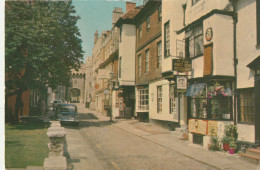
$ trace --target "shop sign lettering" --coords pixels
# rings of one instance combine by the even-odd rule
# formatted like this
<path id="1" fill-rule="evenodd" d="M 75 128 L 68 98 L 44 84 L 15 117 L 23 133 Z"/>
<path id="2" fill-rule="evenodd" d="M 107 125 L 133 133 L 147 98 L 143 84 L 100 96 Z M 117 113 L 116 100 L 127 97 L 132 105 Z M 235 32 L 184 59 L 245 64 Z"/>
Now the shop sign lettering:
<path id="1" fill-rule="evenodd" d="M 188 72 L 192 70 L 192 61 L 189 59 L 173 59 L 172 62 L 172 70 L 179 72 Z"/>

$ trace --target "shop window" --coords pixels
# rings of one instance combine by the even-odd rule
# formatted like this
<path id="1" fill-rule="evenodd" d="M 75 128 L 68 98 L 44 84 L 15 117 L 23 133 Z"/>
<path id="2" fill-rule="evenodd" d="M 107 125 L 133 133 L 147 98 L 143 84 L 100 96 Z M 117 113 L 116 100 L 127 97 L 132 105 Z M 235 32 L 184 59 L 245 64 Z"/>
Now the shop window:
<path id="1" fill-rule="evenodd" d="M 161 113 L 162 111 L 162 86 L 158 86 L 157 89 L 157 113 Z"/>
<path id="2" fill-rule="evenodd" d="M 158 10 L 158 21 L 161 21 L 162 19 L 162 12 L 161 7 L 163 6 L 159 5 Z"/>
<path id="3" fill-rule="evenodd" d="M 162 45 L 161 41 L 157 43 L 157 68 L 160 68 L 161 67 L 162 57 Z"/>
<path id="4" fill-rule="evenodd" d="M 145 72 L 148 72 L 149 70 L 149 56 L 150 52 L 149 54 L 149 49 L 145 51 Z"/>
<path id="5" fill-rule="evenodd" d="M 231 83 L 227 82 L 215 82 L 213 83 L 201 83 L 190 85 L 190 86 L 186 94 L 186 96 L 190 96 L 190 111 L 191 115 L 189 115 L 193 118 L 198 118 L 224 120 L 231 120 L 232 118 L 232 100 L 231 87 Z"/>
<path id="6" fill-rule="evenodd" d="M 239 122 L 244 123 L 254 123 L 255 121 L 255 100 L 254 89 L 252 88 L 247 89 L 239 90 L 239 97 L 238 101 L 239 113 Z"/>
<path id="7" fill-rule="evenodd" d="M 186 57 L 188 58 L 192 58 L 200 56 L 202 56 L 204 51 L 203 36 L 203 28 L 202 24 L 194 28 L 188 32 L 186 32 L 186 38 L 187 36 L 185 43 L 187 44 L 185 44 L 187 48 L 188 52 L 186 52 Z"/>
<path id="8" fill-rule="evenodd" d="M 149 31 L 150 29 L 150 17 L 149 15 L 146 19 L 146 30 Z"/>
<path id="9" fill-rule="evenodd" d="M 174 87 L 176 87 L 172 84 L 170 84 L 169 89 L 170 87 L 169 91 L 170 93 L 169 94 L 170 108 L 170 114 L 176 114 L 176 100 L 174 96 Z"/>
<path id="10" fill-rule="evenodd" d="M 139 99 L 138 104 L 138 109 L 140 110 L 147 111 L 149 108 L 149 103 L 148 92 L 148 88 L 141 88 L 143 89 L 138 89 L 138 96 L 139 94 L 138 99 Z"/>
<path id="11" fill-rule="evenodd" d="M 165 23 L 164 26 L 164 55 L 165 57 L 169 57 L 170 55 L 170 28 L 169 21 Z"/>

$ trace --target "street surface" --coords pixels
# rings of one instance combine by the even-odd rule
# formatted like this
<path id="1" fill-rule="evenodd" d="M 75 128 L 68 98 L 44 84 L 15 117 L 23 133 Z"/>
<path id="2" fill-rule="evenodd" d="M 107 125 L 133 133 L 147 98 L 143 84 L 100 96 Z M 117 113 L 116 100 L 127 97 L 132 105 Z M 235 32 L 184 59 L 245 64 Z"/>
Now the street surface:
<path id="1" fill-rule="evenodd" d="M 77 104 L 81 119 L 80 126 L 64 125 L 67 135 L 67 150 L 66 154 L 69 168 L 77 170 L 84 170 L 88 169 L 93 170 L 114 170 L 129 170 L 170 170 L 174 169 L 179 170 L 183 169 L 187 170 L 222 169 L 256 169 L 256 165 L 250 164 L 239 158 L 225 154 L 228 159 L 223 159 L 222 155 L 215 158 L 215 155 L 220 153 L 208 151 L 196 145 L 192 144 L 185 145 L 186 141 L 182 141 L 176 138 L 170 131 L 153 126 L 147 123 L 142 123 L 135 120 L 115 120 L 113 123 L 109 122 L 109 117 L 104 117 L 99 114 L 83 107 L 83 105 Z M 200 155 L 206 157 L 206 161 L 199 159 Z M 215 162 L 220 160 L 223 162 Z"/>

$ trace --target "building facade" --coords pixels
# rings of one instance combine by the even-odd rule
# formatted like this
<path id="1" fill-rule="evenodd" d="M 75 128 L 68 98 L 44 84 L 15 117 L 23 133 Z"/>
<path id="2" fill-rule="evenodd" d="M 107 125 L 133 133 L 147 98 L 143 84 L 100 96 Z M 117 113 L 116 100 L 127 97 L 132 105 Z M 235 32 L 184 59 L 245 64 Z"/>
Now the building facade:
<path id="1" fill-rule="evenodd" d="M 135 62 L 136 40 L 136 27 L 134 19 L 141 9 L 141 7 L 136 7 L 136 3 L 126 2 L 126 11 L 124 15 L 120 17 L 116 24 L 120 31 L 119 42 L 118 77 L 118 82 L 120 89 L 118 92 L 119 98 L 119 109 L 120 117 L 130 118 L 134 116 L 135 108 Z"/>

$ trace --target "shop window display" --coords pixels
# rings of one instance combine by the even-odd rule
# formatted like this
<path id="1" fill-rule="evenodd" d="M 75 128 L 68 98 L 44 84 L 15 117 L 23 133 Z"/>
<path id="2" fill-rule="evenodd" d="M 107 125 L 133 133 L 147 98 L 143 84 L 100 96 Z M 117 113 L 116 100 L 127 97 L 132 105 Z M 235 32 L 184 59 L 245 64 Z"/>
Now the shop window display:
<path id="1" fill-rule="evenodd" d="M 223 120 L 228 120 L 232 119 L 232 102 L 231 83 L 222 82 L 219 82 L 215 83 L 202 83 L 194 84 L 190 86 L 186 95 L 190 97 L 190 109 L 191 117 L 194 118 L 212 119 Z"/>

